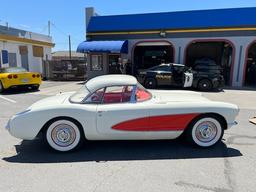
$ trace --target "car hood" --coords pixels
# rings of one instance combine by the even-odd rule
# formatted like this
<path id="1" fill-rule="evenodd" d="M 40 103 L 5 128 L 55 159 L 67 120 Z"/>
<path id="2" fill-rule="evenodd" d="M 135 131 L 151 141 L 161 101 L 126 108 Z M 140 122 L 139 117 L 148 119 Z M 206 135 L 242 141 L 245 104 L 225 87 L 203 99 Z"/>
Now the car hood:
<path id="1" fill-rule="evenodd" d="M 197 102 L 208 101 L 210 100 L 204 97 L 203 97 L 201 93 L 199 93 L 191 91 L 165 91 L 151 90 L 150 92 L 152 93 L 153 97 L 156 101 L 157 102 Z"/>
<path id="2" fill-rule="evenodd" d="M 41 100 L 33 104 L 30 108 L 31 109 L 41 108 L 48 107 L 55 105 L 63 104 L 66 100 L 67 101 L 70 96 L 74 94 L 74 92 L 65 92 L 67 93 L 62 93 L 55 95 L 57 96 L 52 96 Z"/>

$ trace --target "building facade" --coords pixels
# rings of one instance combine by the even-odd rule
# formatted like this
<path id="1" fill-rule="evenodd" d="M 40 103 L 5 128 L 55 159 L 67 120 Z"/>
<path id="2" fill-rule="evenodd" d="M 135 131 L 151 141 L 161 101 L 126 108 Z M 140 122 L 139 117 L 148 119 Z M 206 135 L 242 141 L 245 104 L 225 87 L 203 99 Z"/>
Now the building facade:
<path id="1" fill-rule="evenodd" d="M 88 52 L 88 77 L 111 73 L 115 73 L 112 69 L 115 64 L 122 63 L 131 64 L 132 74 L 136 74 L 137 70 L 148 68 L 164 62 L 170 62 L 181 63 L 192 67 L 196 61 L 204 58 L 212 60 L 217 64 L 222 66 L 225 79 L 227 85 L 240 87 L 245 86 L 256 86 L 256 19 L 254 15 L 256 8 L 247 8 L 225 9 L 161 13 L 140 14 L 109 16 L 100 16 L 94 12 L 93 8 L 86 8 L 87 33 L 86 34 L 87 40 L 79 45 L 78 51 L 83 52 Z M 124 42 L 116 49 L 117 43 Z"/>
<path id="2" fill-rule="evenodd" d="M 54 46 L 52 42 L 52 38 L 48 36 L 40 34 L 30 32 L 6 26 L 0 26 L 0 68 L 9 67 L 21 67 L 25 68 L 29 71 L 44 73 L 44 67 L 43 62 L 51 60 L 51 51 Z"/>

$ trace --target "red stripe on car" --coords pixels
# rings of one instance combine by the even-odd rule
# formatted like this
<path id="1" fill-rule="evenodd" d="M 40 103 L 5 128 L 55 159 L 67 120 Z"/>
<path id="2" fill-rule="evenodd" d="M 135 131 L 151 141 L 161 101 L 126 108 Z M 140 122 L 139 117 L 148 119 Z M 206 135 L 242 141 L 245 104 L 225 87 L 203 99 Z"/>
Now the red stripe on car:
<path id="1" fill-rule="evenodd" d="M 185 114 L 171 115 L 155 116 L 142 118 L 126 121 L 113 126 L 112 129 L 123 131 L 180 131 L 185 130 L 189 123 L 196 117 L 201 114 L 193 113 L 195 114 Z"/>

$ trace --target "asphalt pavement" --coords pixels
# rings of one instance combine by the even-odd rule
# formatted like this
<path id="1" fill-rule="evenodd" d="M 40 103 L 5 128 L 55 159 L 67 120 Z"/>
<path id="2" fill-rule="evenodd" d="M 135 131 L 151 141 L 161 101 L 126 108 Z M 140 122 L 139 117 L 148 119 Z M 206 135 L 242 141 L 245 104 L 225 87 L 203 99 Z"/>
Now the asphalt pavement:
<path id="1" fill-rule="evenodd" d="M 151 192 L 159 191 L 164 192 L 177 191 L 202 192 L 206 191 L 219 192 L 254 192 L 256 187 L 256 125 L 249 124 L 248 119 L 256 115 L 256 91 L 236 90 L 225 90 L 221 92 L 204 93 L 205 96 L 213 100 L 225 101 L 237 104 L 241 109 L 237 120 L 240 124 L 225 132 L 223 142 L 212 148 L 202 149 L 190 146 L 181 139 L 169 141 L 91 141 L 86 143 L 82 149 L 67 154 L 58 153 L 50 149 L 41 138 L 33 141 L 23 141 L 12 137 L 4 128 L 8 120 L 12 115 L 25 109 L 36 101 L 61 92 L 75 91 L 80 88 L 83 82 L 44 82 L 39 92 L 30 92 L 22 91 L 6 92 L 0 95 L 0 192 L 47 192 L 51 191 L 72 192 L 106 192 L 110 191 L 118 192 L 122 191 Z"/>

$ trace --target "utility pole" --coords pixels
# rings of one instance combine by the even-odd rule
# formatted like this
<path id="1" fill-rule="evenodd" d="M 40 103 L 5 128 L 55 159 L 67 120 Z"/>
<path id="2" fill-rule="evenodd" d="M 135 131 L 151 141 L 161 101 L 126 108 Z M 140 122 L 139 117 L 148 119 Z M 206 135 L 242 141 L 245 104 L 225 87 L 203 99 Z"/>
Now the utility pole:
<path id="1" fill-rule="evenodd" d="M 52 35 L 51 34 L 51 23 L 49 19 L 48 24 L 48 36 Z"/>
<path id="2" fill-rule="evenodd" d="M 69 57 L 71 61 L 71 36 L 69 34 Z"/>

